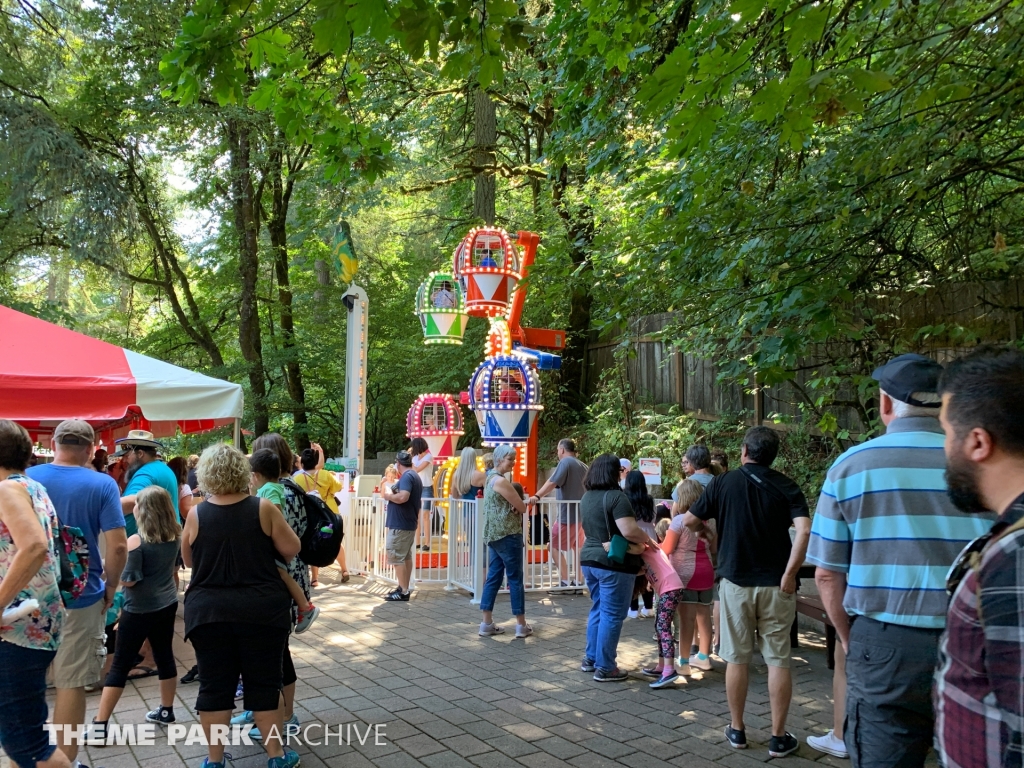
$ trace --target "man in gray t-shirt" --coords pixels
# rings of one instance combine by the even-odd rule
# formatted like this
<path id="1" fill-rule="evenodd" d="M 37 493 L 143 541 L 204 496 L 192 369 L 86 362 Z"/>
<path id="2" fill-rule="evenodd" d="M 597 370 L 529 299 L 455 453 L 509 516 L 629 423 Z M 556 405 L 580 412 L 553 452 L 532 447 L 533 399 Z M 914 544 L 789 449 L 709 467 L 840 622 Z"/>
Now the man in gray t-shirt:
<path id="1" fill-rule="evenodd" d="M 583 481 L 588 467 L 576 457 L 576 447 L 571 439 L 566 438 L 559 441 L 557 449 L 558 465 L 547 481 L 538 489 L 537 494 L 527 499 L 528 503 L 535 503 L 554 488 L 558 501 L 579 501 L 584 493 Z M 558 520 L 552 525 L 551 536 L 551 546 L 557 558 L 562 586 L 570 586 L 569 565 L 566 553 L 570 551 L 577 555 L 583 538 L 583 533 L 578 504 L 559 504 Z"/>

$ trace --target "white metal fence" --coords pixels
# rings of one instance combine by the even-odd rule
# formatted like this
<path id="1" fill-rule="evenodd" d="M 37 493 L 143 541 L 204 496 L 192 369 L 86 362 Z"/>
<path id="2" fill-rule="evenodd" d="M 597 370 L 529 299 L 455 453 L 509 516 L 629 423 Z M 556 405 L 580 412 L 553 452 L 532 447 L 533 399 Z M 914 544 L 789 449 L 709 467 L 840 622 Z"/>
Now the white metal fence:
<path id="1" fill-rule="evenodd" d="M 421 514 L 415 543 L 413 583 L 440 583 L 451 589 L 461 588 L 471 593 L 474 602 L 478 602 L 485 578 L 488 559 L 483 539 L 482 510 L 480 500 L 434 499 Z M 584 588 L 579 562 L 579 550 L 584 542 L 578 501 L 559 502 L 546 497 L 523 518 L 524 551 L 523 556 L 524 583 L 527 591 L 571 592 Z M 386 501 L 378 498 L 352 498 L 345 542 L 349 568 L 370 578 L 392 584 L 397 583 L 393 567 L 388 564 L 385 553 L 386 531 Z"/>

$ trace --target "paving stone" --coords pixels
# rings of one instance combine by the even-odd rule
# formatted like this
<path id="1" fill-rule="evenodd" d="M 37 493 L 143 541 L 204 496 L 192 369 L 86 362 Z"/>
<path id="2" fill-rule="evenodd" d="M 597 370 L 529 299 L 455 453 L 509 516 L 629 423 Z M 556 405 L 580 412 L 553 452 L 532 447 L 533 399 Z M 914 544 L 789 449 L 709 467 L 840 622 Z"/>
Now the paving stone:
<path id="1" fill-rule="evenodd" d="M 679 768 L 751 768 L 766 762 L 770 719 L 766 668 L 759 657 L 752 663 L 745 716 L 752 748 L 740 754 L 727 746 L 722 730 L 729 717 L 721 664 L 670 689 L 653 692 L 636 673 L 624 684 L 598 684 L 579 670 L 590 600 L 584 595 L 528 594 L 528 608 L 537 635 L 524 643 L 507 636 L 486 639 L 475 636 L 480 611 L 462 593 L 452 594 L 432 585 L 418 585 L 413 601 L 399 605 L 381 603 L 381 584 L 366 589 L 359 578 L 341 586 L 334 567 L 323 569 L 316 601 L 323 611 L 311 631 L 290 640 L 298 676 L 296 710 L 303 722 L 348 727 L 380 723 L 383 743 L 346 744 L 296 745 L 307 768 L 551 768 L 568 765 L 577 768 L 654 768 L 656 763 Z M 831 674 L 825 667 L 824 638 L 802 631 L 800 649 L 794 656 L 794 696 L 787 727 L 802 740 L 810 733 L 823 733 L 832 725 Z M 159 743 L 154 746 L 84 750 L 83 762 L 108 768 L 194 768 L 206 753 L 205 746 Z M 617 654 L 623 669 L 637 670 L 656 655 L 651 622 L 626 621 Z M 160 697 L 157 679 L 129 682 L 114 718 L 119 723 L 139 723 Z M 785 761 L 787 768 L 848 767 L 850 763 L 819 754 L 802 744 L 799 752 Z M 261 746 L 228 748 L 237 758 L 234 768 L 263 768 L 267 761 Z M 179 722 L 191 724 L 197 685 L 180 689 L 176 703 Z M 183 623 L 179 612 L 174 647 L 177 662 L 186 669 L 194 663 L 194 650 L 182 640 Z M 99 693 L 87 696 L 87 717 L 95 715 Z"/>

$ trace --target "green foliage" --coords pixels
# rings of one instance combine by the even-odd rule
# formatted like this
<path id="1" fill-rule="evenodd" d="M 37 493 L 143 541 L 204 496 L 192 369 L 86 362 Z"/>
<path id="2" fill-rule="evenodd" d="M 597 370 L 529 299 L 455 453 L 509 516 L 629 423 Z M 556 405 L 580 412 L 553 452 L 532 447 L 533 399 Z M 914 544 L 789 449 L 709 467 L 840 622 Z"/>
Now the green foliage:
<path id="1" fill-rule="evenodd" d="M 703 420 L 680 411 L 676 405 L 662 410 L 636 400 L 621 361 L 617 365 L 604 371 L 589 411 L 589 420 L 575 435 L 581 456 L 587 461 L 602 453 L 608 452 L 633 460 L 640 457 L 661 459 L 663 478 L 660 495 L 667 497 L 676 483 L 682 479 L 681 460 L 687 449 L 694 444 L 703 443 L 711 450 L 726 451 L 732 470 L 738 466 L 743 436 L 749 426 L 747 422 L 750 414 L 741 413 L 726 416 L 716 421 Z M 782 431 L 780 453 L 772 467 L 794 479 L 806 494 L 812 507 L 822 485 L 828 467 L 838 454 L 833 445 L 813 436 L 804 428 Z"/>

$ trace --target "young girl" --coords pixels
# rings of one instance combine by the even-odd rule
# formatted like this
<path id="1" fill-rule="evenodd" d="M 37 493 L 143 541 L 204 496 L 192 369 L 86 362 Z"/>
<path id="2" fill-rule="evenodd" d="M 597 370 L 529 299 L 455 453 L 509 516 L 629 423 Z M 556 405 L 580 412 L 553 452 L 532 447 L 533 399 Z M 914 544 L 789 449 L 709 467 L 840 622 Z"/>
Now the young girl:
<path id="1" fill-rule="evenodd" d="M 654 539 L 655 533 L 654 525 L 655 515 L 654 502 L 648 491 L 644 475 L 639 470 L 631 470 L 626 475 L 623 482 L 623 489 L 630 502 L 638 526 Z M 653 602 L 654 592 L 645 573 L 641 572 L 637 577 L 627 617 L 632 619 L 650 617 L 653 613 Z M 644 600 L 642 609 L 640 609 L 640 599 Z"/>
<path id="2" fill-rule="evenodd" d="M 97 738 L 105 739 L 107 724 L 122 694 L 130 671 L 145 640 L 149 640 L 159 672 L 161 706 L 145 715 L 148 722 L 167 724 L 175 722 L 173 706 L 177 680 L 172 646 L 175 617 L 178 605 L 177 592 L 173 577 L 180 546 L 181 531 L 170 497 L 162 487 L 150 486 L 138 494 L 134 510 L 139 532 L 128 538 L 129 557 L 121 577 L 125 600 L 119 623 L 113 662 L 106 679 L 92 733 Z"/>
<path id="3" fill-rule="evenodd" d="M 699 648 L 697 654 L 689 657 L 690 665 L 706 671 L 710 670 L 711 616 L 710 609 L 713 597 L 714 571 L 710 555 L 714 552 L 716 531 L 714 521 L 709 521 L 706 527 L 711 537 L 708 541 L 699 537 L 683 525 L 683 513 L 687 512 L 704 490 L 704 486 L 692 479 L 680 482 L 676 488 L 672 520 L 662 545 L 662 550 L 669 558 L 685 589 L 680 607 L 681 637 L 684 643 L 693 636 L 695 622 L 699 631 Z"/>

